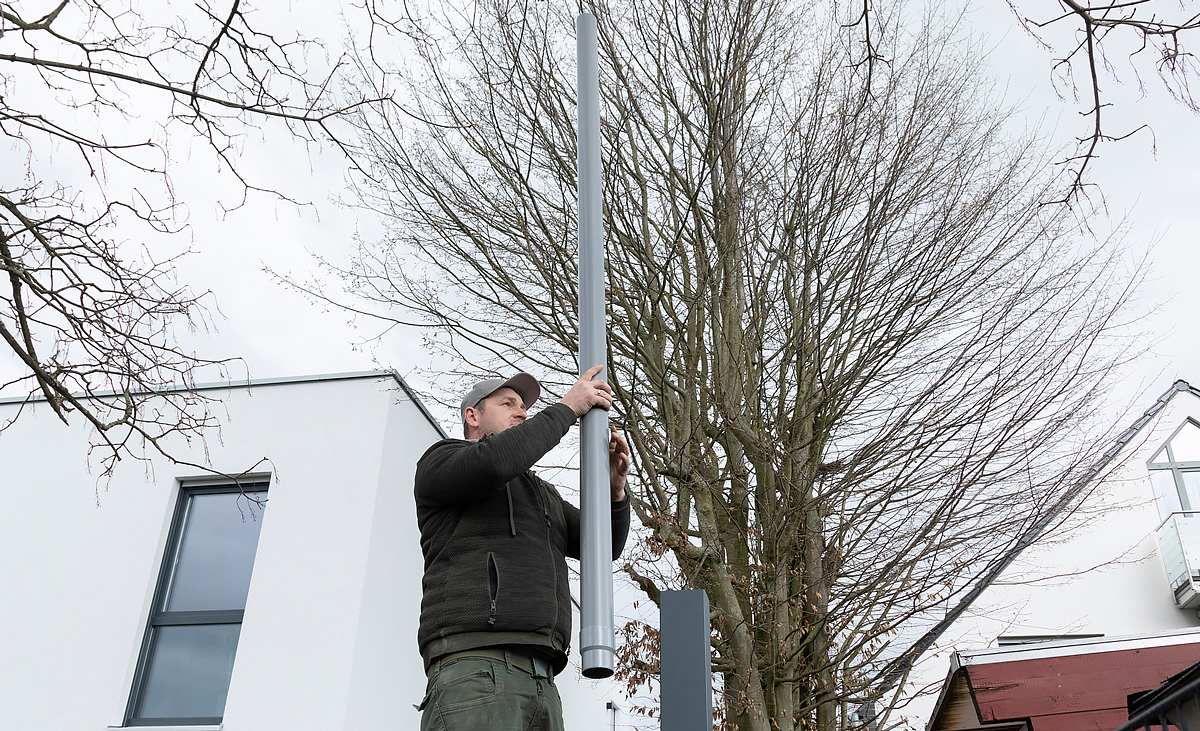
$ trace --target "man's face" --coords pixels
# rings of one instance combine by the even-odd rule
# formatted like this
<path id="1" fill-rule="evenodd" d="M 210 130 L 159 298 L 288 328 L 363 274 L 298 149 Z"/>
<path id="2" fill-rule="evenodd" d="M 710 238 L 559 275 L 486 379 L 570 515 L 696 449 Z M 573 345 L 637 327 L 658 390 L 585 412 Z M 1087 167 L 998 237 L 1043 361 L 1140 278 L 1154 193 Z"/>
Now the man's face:
<path id="1" fill-rule="evenodd" d="M 468 407 L 464 412 L 464 418 L 467 424 L 472 427 L 473 439 L 497 433 L 524 422 L 527 415 L 521 396 L 512 388 L 501 388 L 484 399 L 475 407 Z"/>

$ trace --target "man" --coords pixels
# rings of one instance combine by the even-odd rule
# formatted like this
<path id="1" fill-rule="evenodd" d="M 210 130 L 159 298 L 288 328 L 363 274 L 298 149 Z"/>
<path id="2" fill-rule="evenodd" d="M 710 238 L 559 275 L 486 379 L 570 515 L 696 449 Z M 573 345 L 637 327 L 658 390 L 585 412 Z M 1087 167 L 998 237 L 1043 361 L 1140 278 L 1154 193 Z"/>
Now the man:
<path id="1" fill-rule="evenodd" d="M 571 633 L 571 605 L 565 557 L 580 558 L 580 519 L 578 509 L 563 501 L 553 486 L 533 474 L 529 469 L 564 437 L 572 425 L 590 409 L 612 407 L 612 387 L 596 378 L 602 367 L 590 368 L 559 401 L 529 419 L 526 412 L 539 398 L 541 385 L 529 374 L 480 382 L 460 402 L 465 439 L 445 439 L 431 446 L 418 462 L 415 483 L 417 518 L 424 561 L 423 591 L 418 642 L 428 677 L 426 693 L 418 709 L 423 711 L 421 729 L 456 731 L 541 729 L 555 731 L 563 728 L 560 699 L 552 678 L 566 666 Z M 630 463 L 628 444 L 614 429 L 609 444 L 613 560 L 620 555 L 629 531 L 629 502 L 624 490 Z"/>

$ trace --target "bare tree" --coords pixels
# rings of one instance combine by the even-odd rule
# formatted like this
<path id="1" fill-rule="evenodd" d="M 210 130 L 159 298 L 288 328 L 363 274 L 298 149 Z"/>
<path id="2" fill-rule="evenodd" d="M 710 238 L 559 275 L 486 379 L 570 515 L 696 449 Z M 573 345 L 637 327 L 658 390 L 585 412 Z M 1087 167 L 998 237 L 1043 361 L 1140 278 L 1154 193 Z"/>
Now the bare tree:
<path id="1" fill-rule="evenodd" d="M 1104 440 L 1094 418 L 1100 389 L 1125 356 L 1122 319 L 1137 268 L 1122 268 L 1118 242 L 1088 238 L 1064 207 L 1042 206 L 1061 181 L 1034 141 L 1009 134 L 1005 111 L 982 91 L 977 57 L 936 17 L 902 33 L 897 15 L 872 15 L 873 42 L 892 62 L 862 64 L 855 26 L 783 0 L 683 1 L 589 3 L 600 24 L 611 383 L 618 398 L 617 415 L 635 450 L 634 507 L 644 529 L 639 552 L 622 569 L 653 603 L 665 588 L 702 587 L 712 600 L 714 667 L 722 676 L 722 723 L 742 730 L 840 729 L 860 722 L 854 711 L 869 704 L 886 725 L 914 662 L 1018 553 L 1069 517 L 1091 483 Z M 573 7 L 495 1 L 477 4 L 468 15 L 378 20 L 374 45 L 359 55 L 367 96 L 404 88 L 433 127 L 365 109 L 357 119 L 361 203 L 385 217 L 392 233 L 345 264 L 324 262 L 344 277 L 350 300 L 298 283 L 310 295 L 380 320 L 429 327 L 430 343 L 480 369 L 536 368 L 562 387 L 577 374 Z M 652 624 L 633 622 L 622 630 L 621 673 L 632 694 L 655 678 L 657 636 Z M 381 50 L 406 38 L 413 43 L 408 65 L 390 68 Z"/>
<path id="2" fill-rule="evenodd" d="M 179 389 L 191 386 L 196 369 L 215 367 L 220 374 L 230 359 L 205 359 L 179 346 L 178 328 L 208 325 L 205 297 L 177 283 L 173 272 L 179 253 L 156 253 L 157 236 L 184 228 L 171 182 L 171 146 L 183 138 L 201 141 L 243 192 L 264 192 L 241 174 L 238 159 L 242 135 L 264 122 L 303 142 L 338 141 L 333 123 L 364 100 L 338 107 L 327 90 L 343 64 L 323 62 L 315 41 L 273 35 L 259 28 L 246 1 L 232 0 L 220 8 L 204 0 L 183 8 L 94 1 L 0 2 L 0 125 L 8 174 L 0 184 L 0 265 L 5 283 L 0 291 L 0 338 L 19 363 L 20 373 L 1 388 L 23 387 L 29 399 L 40 396 L 65 423 L 73 413 L 93 427 L 104 474 L 124 457 L 164 451 L 168 436 L 193 439 L 215 423 L 204 396 Z"/>

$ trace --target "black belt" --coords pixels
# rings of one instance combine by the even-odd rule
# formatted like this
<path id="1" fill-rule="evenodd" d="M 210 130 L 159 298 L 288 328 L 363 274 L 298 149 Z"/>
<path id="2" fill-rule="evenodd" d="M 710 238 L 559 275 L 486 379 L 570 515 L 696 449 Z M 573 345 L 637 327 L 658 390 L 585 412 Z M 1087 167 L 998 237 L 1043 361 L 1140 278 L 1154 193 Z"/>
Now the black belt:
<path id="1" fill-rule="evenodd" d="M 434 661 L 432 670 L 451 660 L 471 657 L 497 660 L 505 663 L 510 667 L 518 669 L 534 677 L 542 677 L 553 680 L 554 676 L 553 667 L 549 661 L 542 657 L 510 649 L 499 647 L 482 647 L 454 652 L 440 657 Z"/>

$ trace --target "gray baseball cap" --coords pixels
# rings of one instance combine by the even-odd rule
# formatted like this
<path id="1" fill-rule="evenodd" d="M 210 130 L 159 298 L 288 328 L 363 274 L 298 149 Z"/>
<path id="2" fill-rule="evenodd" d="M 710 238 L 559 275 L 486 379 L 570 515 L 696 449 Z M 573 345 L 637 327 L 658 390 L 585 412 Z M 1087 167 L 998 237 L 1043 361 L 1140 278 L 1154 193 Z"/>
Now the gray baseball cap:
<path id="1" fill-rule="evenodd" d="M 501 388 L 511 388 L 521 396 L 525 409 L 529 408 L 539 399 L 541 388 L 540 384 L 532 375 L 522 372 L 506 380 L 500 378 L 486 379 L 475 384 L 464 396 L 460 405 L 460 413 L 470 407 L 475 407 L 481 401 Z"/>

